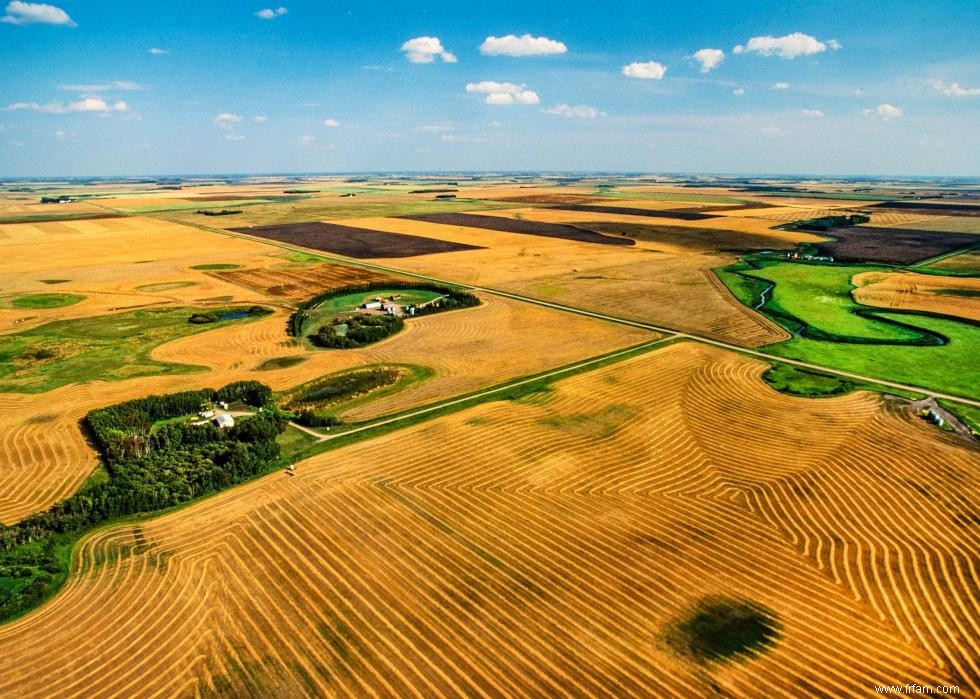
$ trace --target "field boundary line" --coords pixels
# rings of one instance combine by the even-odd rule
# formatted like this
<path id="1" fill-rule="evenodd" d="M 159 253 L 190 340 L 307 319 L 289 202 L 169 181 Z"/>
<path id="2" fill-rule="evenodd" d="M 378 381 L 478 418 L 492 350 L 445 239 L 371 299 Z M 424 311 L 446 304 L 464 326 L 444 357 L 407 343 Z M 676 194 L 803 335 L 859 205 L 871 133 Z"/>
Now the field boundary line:
<path id="1" fill-rule="evenodd" d="M 345 258 L 243 234 L 208 227 L 201 224 L 191 223 L 194 227 L 231 237 L 235 237 L 321 258 L 325 260 L 351 266 L 359 266 L 447 285 L 478 291 L 611 322 L 654 331 L 680 338 L 708 344 L 731 351 L 746 354 L 772 362 L 779 362 L 886 387 L 935 397 L 980 408 L 980 400 L 939 392 L 928 388 L 870 377 L 813 363 L 783 357 L 699 335 L 649 323 L 641 322 L 539 299 L 497 289 L 456 282 L 400 270 L 391 267 Z"/>

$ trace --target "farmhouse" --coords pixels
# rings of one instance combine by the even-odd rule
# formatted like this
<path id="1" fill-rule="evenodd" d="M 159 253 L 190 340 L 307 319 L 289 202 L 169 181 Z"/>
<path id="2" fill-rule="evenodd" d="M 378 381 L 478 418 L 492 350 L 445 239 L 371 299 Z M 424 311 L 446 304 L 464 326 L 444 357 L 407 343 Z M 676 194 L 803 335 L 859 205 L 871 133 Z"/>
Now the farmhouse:
<path id="1" fill-rule="evenodd" d="M 216 426 L 221 429 L 228 429 L 234 426 L 235 423 L 233 417 L 228 413 L 220 413 L 214 416 L 213 421 Z"/>

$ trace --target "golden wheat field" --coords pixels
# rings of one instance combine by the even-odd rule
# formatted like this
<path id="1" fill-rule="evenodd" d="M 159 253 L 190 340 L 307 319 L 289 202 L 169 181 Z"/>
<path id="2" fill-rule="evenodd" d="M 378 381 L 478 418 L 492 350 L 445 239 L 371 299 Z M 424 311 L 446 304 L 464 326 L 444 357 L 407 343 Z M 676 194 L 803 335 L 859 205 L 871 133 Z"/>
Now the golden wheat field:
<path id="1" fill-rule="evenodd" d="M 75 552 L 75 573 L 62 592 L 42 608 L 0 629 L 0 693 L 10 696 L 499 696 L 869 696 L 875 683 L 959 684 L 965 696 L 980 687 L 980 599 L 975 541 L 967 521 L 979 504 L 975 455 L 867 393 L 816 401 L 778 395 L 758 380 L 764 364 L 686 342 L 568 380 L 519 401 L 490 403 L 301 462 L 294 479 L 278 473 L 160 518 L 96 531 Z M 705 596 L 746 599 L 771 611 L 779 633 L 760 655 L 726 664 L 700 664 L 674 651 L 664 638 L 671 623 Z"/>
<path id="2" fill-rule="evenodd" d="M 393 259 L 372 260 L 378 264 L 448 280 L 516 292 L 547 301 L 554 301 L 618 317 L 694 332 L 753 347 L 789 337 L 780 327 L 737 301 L 710 270 L 734 262 L 733 254 L 699 254 L 688 251 L 672 254 L 652 249 L 652 244 L 640 243 L 633 247 L 611 246 L 469 228 L 407 219 L 369 218 L 349 220 L 345 223 L 387 232 L 406 233 L 456 242 L 483 245 L 485 249 Z"/>
<path id="3" fill-rule="evenodd" d="M 859 303 L 886 308 L 916 310 L 980 321 L 980 278 L 958 277 L 948 277 L 910 272 L 888 273 L 868 272 L 855 275 L 852 281 L 856 287 L 852 294 Z"/>
<path id="4" fill-rule="evenodd" d="M 484 296 L 481 307 L 409 320 L 404 330 L 387 340 L 359 350 L 305 350 L 286 334 L 286 311 L 280 309 L 268 318 L 187 336 L 156 347 L 150 354 L 156 361 L 200 366 L 200 372 L 175 376 L 153 376 L 114 382 L 94 380 L 39 394 L 1 394 L 8 409 L 0 414 L 1 442 L 5 459 L 0 465 L 0 522 L 12 523 L 73 493 L 95 466 L 96 456 L 78 429 L 78 421 L 91 409 L 143 396 L 224 384 L 256 377 L 279 391 L 323 375 L 364 364 L 399 363 L 426 367 L 432 376 L 378 403 L 367 403 L 349 417 L 366 419 L 486 387 L 517 376 L 532 374 L 656 338 L 656 333 L 567 314 L 498 297 Z M 255 372 L 264 359 L 288 356 L 309 357 L 304 363 L 288 368 Z"/>

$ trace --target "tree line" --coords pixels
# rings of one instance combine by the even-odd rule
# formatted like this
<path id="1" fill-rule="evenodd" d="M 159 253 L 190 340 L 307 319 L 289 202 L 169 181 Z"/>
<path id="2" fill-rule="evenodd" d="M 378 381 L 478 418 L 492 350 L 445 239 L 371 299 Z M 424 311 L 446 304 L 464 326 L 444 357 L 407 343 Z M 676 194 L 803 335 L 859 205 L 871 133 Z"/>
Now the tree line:
<path id="1" fill-rule="evenodd" d="M 281 456 L 277 438 L 287 425 L 287 418 L 276 410 L 262 410 L 239 422 L 229 430 L 221 430 L 211 424 L 193 425 L 186 422 L 162 422 L 197 412 L 206 401 L 242 402 L 260 408 L 269 405 L 272 393 L 270 388 L 256 381 L 240 381 L 216 390 L 208 389 L 142 398 L 89 412 L 83 422 L 100 453 L 107 477 L 82 487 L 76 494 L 14 525 L 0 527 L 0 621 L 15 617 L 45 600 L 67 575 L 68 554 L 76 538 L 87 529 L 115 518 L 170 508 L 250 479 L 268 469 Z"/>
<path id="2" fill-rule="evenodd" d="M 288 332 L 295 337 L 302 337 L 303 327 L 308 319 L 308 311 L 330 299 L 351 294 L 387 290 L 394 288 L 407 290 L 423 290 L 436 292 L 442 294 L 441 298 L 423 306 L 417 306 L 415 315 L 424 315 L 462 308 L 475 307 L 481 303 L 476 295 L 461 289 L 433 283 L 404 281 L 381 281 L 342 286 L 318 294 L 302 302 L 288 320 Z"/>

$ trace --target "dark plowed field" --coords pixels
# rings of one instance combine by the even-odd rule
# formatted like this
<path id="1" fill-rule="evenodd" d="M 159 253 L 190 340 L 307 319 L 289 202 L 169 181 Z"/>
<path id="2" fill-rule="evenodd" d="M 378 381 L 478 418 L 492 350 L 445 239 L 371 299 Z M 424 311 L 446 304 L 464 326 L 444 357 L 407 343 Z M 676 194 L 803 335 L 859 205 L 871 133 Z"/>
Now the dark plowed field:
<path id="1" fill-rule="evenodd" d="M 656 210 L 632 207 L 625 207 L 584 204 L 569 204 L 549 207 L 554 209 L 599 213 L 617 214 L 685 220 L 703 220 L 717 217 L 710 214 L 688 210 Z"/>
<path id="2" fill-rule="evenodd" d="M 974 245 L 980 242 L 980 237 L 968 234 L 937 232 L 909 229 L 852 226 L 833 230 L 829 234 L 837 240 L 817 244 L 818 255 L 832 255 L 836 261 L 851 262 L 877 262 L 889 264 L 906 265 L 916 263 L 949 252 Z"/>
<path id="3" fill-rule="evenodd" d="M 980 217 L 980 205 L 944 203 L 929 203 L 917 201 L 892 201 L 875 205 L 868 208 L 885 209 L 898 209 L 911 213 L 920 213 L 926 215 L 942 215 L 961 216 Z"/>
<path id="4" fill-rule="evenodd" d="M 475 246 L 405 234 L 393 233 L 322 222 L 307 222 L 291 224 L 246 227 L 230 229 L 248 235 L 360 259 L 408 257 L 429 254 L 479 249 Z"/>
<path id="5" fill-rule="evenodd" d="M 632 246 L 636 243 L 628 238 L 607 236 L 578 226 L 521 220 L 493 216 L 459 213 L 435 213 L 405 216 L 404 218 L 442 224 L 545 237 L 558 238 L 575 241 L 611 245 Z"/>

